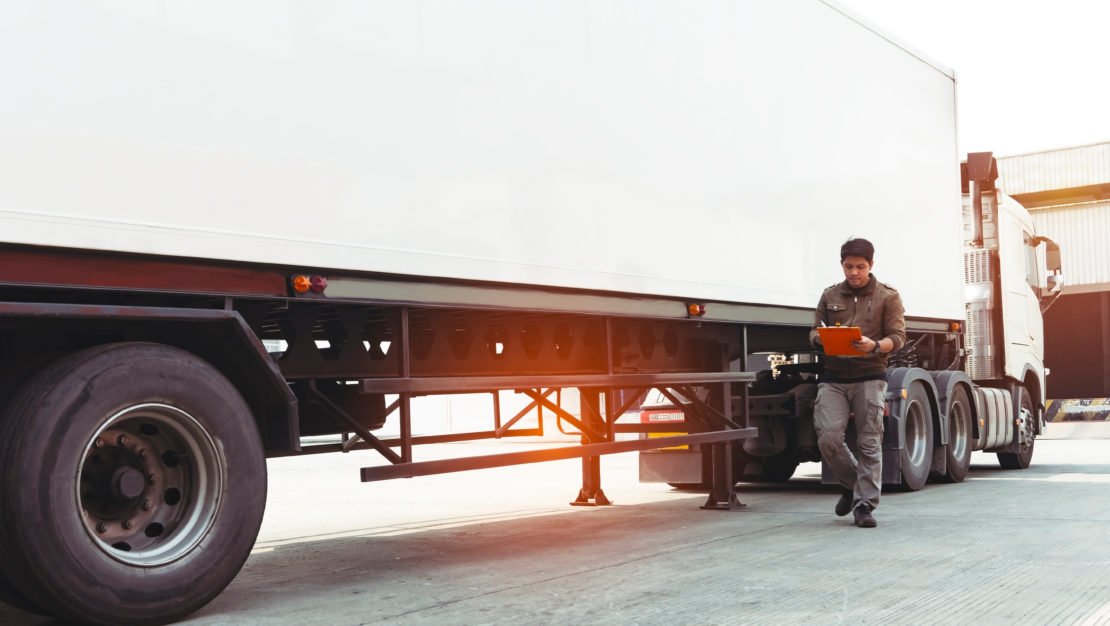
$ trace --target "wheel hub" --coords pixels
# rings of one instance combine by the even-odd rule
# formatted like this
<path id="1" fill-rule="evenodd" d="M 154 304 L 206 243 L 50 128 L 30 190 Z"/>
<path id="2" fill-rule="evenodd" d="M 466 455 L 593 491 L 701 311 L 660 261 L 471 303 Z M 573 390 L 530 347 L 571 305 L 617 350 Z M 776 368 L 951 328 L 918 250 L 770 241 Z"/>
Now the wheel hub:
<path id="1" fill-rule="evenodd" d="M 118 501 L 126 501 L 134 499 L 143 494 L 146 487 L 146 481 L 143 475 L 133 467 L 120 467 L 113 472 L 111 483 L 111 493 Z"/>
<path id="2" fill-rule="evenodd" d="M 204 536 L 211 524 L 218 506 L 224 478 L 217 448 L 210 438 L 189 415 L 175 408 L 163 405 L 140 405 L 111 417 L 88 445 L 80 470 L 77 497 L 87 530 L 98 546 L 113 558 L 135 565 L 155 565 L 174 560 L 187 552 Z"/>

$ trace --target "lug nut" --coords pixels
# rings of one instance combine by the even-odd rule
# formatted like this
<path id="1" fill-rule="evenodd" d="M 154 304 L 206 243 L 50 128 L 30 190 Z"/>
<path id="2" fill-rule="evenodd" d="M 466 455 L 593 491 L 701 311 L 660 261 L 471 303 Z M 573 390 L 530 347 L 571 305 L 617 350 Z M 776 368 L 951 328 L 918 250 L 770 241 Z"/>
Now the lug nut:
<path id="1" fill-rule="evenodd" d="M 153 474 L 149 474 L 147 477 L 149 483 L 153 485 L 158 483 L 159 479 L 157 475 Z"/>
<path id="2" fill-rule="evenodd" d="M 129 530 L 133 528 L 135 524 L 133 520 L 129 519 L 128 519 L 124 521 L 122 525 L 124 529 Z"/>
<path id="3" fill-rule="evenodd" d="M 96 529 L 97 533 L 101 534 L 105 533 L 108 529 L 107 523 L 101 522 L 97 522 Z"/>
<path id="4" fill-rule="evenodd" d="M 117 439 L 117 441 L 120 447 L 122 447 L 126 446 L 128 442 L 128 438 L 125 434 L 121 434 Z"/>
<path id="5" fill-rule="evenodd" d="M 143 504 L 142 502 L 141 508 L 145 511 L 149 511 L 153 509 L 153 502 L 149 499 L 144 499 Z"/>
<path id="6" fill-rule="evenodd" d="M 95 447 L 100 448 L 104 447 L 104 440 L 101 438 L 97 438 L 94 443 Z"/>
<path id="7" fill-rule="evenodd" d="M 145 449 L 140 449 L 137 453 L 140 459 L 146 459 L 149 455 L 148 451 Z"/>

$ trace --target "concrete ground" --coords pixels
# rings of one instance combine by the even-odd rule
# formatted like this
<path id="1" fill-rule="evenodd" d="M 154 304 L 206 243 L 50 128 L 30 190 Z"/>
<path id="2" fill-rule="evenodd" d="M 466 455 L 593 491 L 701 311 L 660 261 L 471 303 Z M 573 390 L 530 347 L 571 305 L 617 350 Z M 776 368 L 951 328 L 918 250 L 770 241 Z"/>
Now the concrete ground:
<path id="1" fill-rule="evenodd" d="M 740 498 L 749 507 L 743 512 L 701 511 L 704 495 L 636 483 L 636 457 L 632 453 L 602 458 L 605 489 L 615 506 L 584 508 L 566 506 L 579 489 L 579 461 L 566 461 L 367 484 L 358 483 L 358 468 L 368 463 L 369 453 L 271 460 L 270 500 L 261 535 L 247 566 L 223 594 L 183 624 L 366 624 L 593 623 L 597 624 L 728 623 L 850 623 L 1110 624 L 1110 430 L 1085 432 L 1090 438 L 1066 440 L 1066 428 L 1039 440 L 1030 470 L 1001 471 L 992 455 L 976 453 L 968 480 L 959 485 L 930 485 L 916 493 L 886 492 L 877 511 L 878 529 L 858 529 L 832 512 L 837 492 L 818 483 L 819 465 L 805 464 L 787 485 L 741 485 Z M 499 452 L 537 445 L 533 443 L 439 445 L 424 456 Z M 51 621 L 0 607 L 0 624 L 47 624 Z"/>

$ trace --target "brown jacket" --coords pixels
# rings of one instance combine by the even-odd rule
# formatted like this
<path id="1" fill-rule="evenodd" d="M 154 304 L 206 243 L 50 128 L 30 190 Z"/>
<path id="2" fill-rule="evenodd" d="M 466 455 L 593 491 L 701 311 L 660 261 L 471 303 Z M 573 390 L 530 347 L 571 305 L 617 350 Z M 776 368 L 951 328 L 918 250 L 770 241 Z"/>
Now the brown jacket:
<path id="1" fill-rule="evenodd" d="M 857 290 L 851 288 L 845 280 L 824 290 L 816 309 L 814 325 L 810 335 L 811 344 L 819 348 L 817 328 L 823 323 L 828 326 L 860 326 L 862 335 L 877 341 L 886 338 L 894 342 L 894 352 L 903 347 L 906 339 L 904 309 L 899 293 L 892 287 L 880 282 L 871 274 L 868 284 Z M 871 354 L 861 357 L 825 356 L 825 372 L 838 378 L 847 379 L 873 376 L 885 373 L 888 354 Z"/>

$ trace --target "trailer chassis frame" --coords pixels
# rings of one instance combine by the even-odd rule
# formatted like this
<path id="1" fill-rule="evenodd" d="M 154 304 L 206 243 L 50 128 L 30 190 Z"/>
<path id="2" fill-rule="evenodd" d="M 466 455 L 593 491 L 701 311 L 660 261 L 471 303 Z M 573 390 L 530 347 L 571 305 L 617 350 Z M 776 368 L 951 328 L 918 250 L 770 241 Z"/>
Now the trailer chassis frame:
<path id="1" fill-rule="evenodd" d="M 390 464 L 363 467 L 359 473 L 363 482 L 412 477 L 575 458 L 582 458 L 582 486 L 572 506 L 598 506 L 612 504 L 602 489 L 599 456 L 682 445 L 706 445 L 713 457 L 711 492 L 704 508 L 735 510 L 743 508 L 732 487 L 731 442 L 756 436 L 756 429 L 742 426 L 727 417 L 724 409 L 697 399 L 694 387 L 728 387 L 733 383 L 744 383 L 744 391 L 755 375 L 749 372 L 678 373 L 545 376 L 511 376 L 365 379 L 360 382 L 361 392 L 398 395 L 391 408 L 400 412 L 400 437 L 386 441 L 364 430 L 338 444 L 330 445 L 319 452 L 368 448 L 377 450 Z M 498 407 L 495 403 L 496 430 L 427 437 L 413 437 L 410 411 L 406 409 L 414 395 L 493 392 L 512 389 L 529 397 L 533 401 L 502 426 Z M 510 428 L 532 410 L 546 408 L 580 430 L 582 444 L 548 449 L 413 462 L 412 451 L 414 444 L 472 440 L 524 435 L 542 435 L 542 421 L 537 429 L 514 429 Z M 685 410 L 692 413 L 690 421 L 705 430 L 683 435 L 616 441 L 615 434 L 664 432 L 667 425 L 616 423 L 640 394 L 618 407 L 615 400 L 618 390 L 645 391 L 654 387 L 669 395 L 673 390 L 696 401 L 685 404 Z M 547 398 L 554 391 L 576 386 L 583 400 L 581 420 Z M 610 410 L 602 411 L 600 400 L 603 393 Z M 392 450 L 391 446 L 401 447 L 400 455 Z M 728 398 L 724 393 L 710 394 Z"/>

